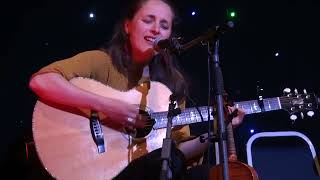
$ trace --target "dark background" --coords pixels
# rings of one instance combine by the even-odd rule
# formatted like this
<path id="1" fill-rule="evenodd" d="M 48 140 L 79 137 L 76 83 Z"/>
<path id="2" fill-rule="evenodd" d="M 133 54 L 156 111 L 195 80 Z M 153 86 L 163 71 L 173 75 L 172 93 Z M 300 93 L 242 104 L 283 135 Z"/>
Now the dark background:
<path id="1" fill-rule="evenodd" d="M 273 97 L 282 96 L 282 90 L 287 87 L 296 88 L 301 92 L 304 88 L 311 92 L 319 93 L 320 86 L 319 71 L 319 17 L 320 3 L 316 0 L 296 0 L 240 1 L 185 0 L 176 2 L 181 19 L 180 35 L 187 42 L 200 35 L 209 28 L 222 23 L 226 20 L 227 9 L 232 8 L 237 12 L 236 26 L 233 32 L 228 33 L 221 37 L 220 58 L 224 79 L 225 88 L 235 101 L 251 100 L 257 98 L 256 90 L 258 82 L 263 89 L 264 97 Z M 123 0 L 112 1 L 100 0 L 70 0 L 66 1 L 12 1 L 8 4 L 2 5 L 1 38 L 4 50 L 1 54 L 1 75 L 2 79 L 1 94 L 2 103 L 0 163 L 14 172 L 19 173 L 25 161 L 25 142 L 32 142 L 32 117 L 33 107 L 37 99 L 35 95 L 28 89 L 28 82 L 32 73 L 36 72 L 39 68 L 56 60 L 65 58 L 85 50 L 95 49 L 102 43 L 110 38 L 114 24 L 119 16 L 119 9 L 127 1 Z M 294 124 L 290 121 L 288 113 L 283 110 L 246 116 L 243 123 L 236 130 L 236 138 L 240 159 L 246 161 L 244 149 L 246 141 L 252 135 L 249 131 L 252 127 L 256 132 L 293 130 L 302 132 L 310 138 L 319 153 L 320 139 L 320 120 L 317 115 L 313 118 L 298 119 Z M 207 59 L 206 47 L 199 45 L 182 54 L 180 58 L 180 64 L 190 84 L 190 96 L 200 105 L 206 105 L 208 96 Z M 191 126 L 194 134 L 200 134 L 206 130 L 206 124 L 199 124 Z M 89 12 L 95 13 L 95 19 L 89 19 Z M 195 16 L 190 15 L 192 11 L 196 12 Z M 274 55 L 278 52 L 279 56 Z"/>

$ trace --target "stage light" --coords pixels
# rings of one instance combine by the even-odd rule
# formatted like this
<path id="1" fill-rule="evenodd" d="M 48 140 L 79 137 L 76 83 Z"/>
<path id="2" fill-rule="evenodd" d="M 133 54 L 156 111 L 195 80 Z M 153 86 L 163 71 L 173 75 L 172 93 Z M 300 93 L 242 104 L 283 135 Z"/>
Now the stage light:
<path id="1" fill-rule="evenodd" d="M 276 54 L 275 52 L 275 56 L 278 57 L 279 55 L 278 51 Z"/>
<path id="2" fill-rule="evenodd" d="M 233 20 L 237 19 L 237 12 L 233 9 L 229 8 L 231 9 L 227 9 L 227 19 L 229 20 Z"/>
<path id="3" fill-rule="evenodd" d="M 194 11 L 191 13 L 192 15 L 193 16 L 197 13 Z"/>
<path id="4" fill-rule="evenodd" d="M 231 12 L 230 15 L 230 17 L 235 17 L 236 13 L 235 12 Z"/>
<path id="5" fill-rule="evenodd" d="M 92 13 L 89 13 L 89 18 L 91 18 L 91 19 L 95 17 L 96 16 Z"/>
<path id="6" fill-rule="evenodd" d="M 253 128 L 252 130 L 251 128 L 250 133 L 254 133 L 255 132 Z"/>

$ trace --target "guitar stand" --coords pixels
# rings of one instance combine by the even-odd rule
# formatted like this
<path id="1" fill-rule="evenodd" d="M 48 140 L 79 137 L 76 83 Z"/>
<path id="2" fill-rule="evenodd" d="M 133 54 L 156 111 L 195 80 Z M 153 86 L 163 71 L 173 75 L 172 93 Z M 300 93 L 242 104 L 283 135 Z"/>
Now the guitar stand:
<path id="1" fill-rule="evenodd" d="M 163 139 L 162 151 L 161 152 L 162 165 L 160 177 L 160 180 L 170 180 L 173 178 L 172 175 L 172 170 L 170 169 L 171 165 L 171 158 L 172 146 L 174 146 L 175 145 L 172 139 L 171 138 L 172 120 L 174 117 L 175 116 L 181 113 L 181 112 L 180 108 L 175 108 L 176 105 L 175 100 L 176 102 L 176 98 L 174 95 L 170 95 L 170 100 L 169 109 L 167 117 L 168 121 L 167 122 L 166 134 L 166 138 Z"/>
<path id="2" fill-rule="evenodd" d="M 219 136 L 216 134 L 213 133 L 208 136 L 210 137 L 206 137 L 202 135 L 199 136 L 199 140 L 201 143 L 205 143 L 207 140 L 211 143 L 219 142 Z M 237 116 L 238 110 L 239 109 L 235 109 L 232 113 L 228 115 L 226 120 L 225 121 L 225 125 L 228 126 L 230 122 L 231 123 L 232 123 L 232 119 Z M 214 110 L 212 113 L 213 118 L 215 115 Z M 228 137 L 224 137 L 222 138 L 226 138 Z"/>
<path id="3" fill-rule="evenodd" d="M 210 134 L 210 136 L 208 137 L 206 137 L 202 135 L 199 137 L 199 141 L 202 143 L 206 143 L 204 142 L 209 141 L 211 143 L 219 142 L 219 136 L 216 134 Z"/>

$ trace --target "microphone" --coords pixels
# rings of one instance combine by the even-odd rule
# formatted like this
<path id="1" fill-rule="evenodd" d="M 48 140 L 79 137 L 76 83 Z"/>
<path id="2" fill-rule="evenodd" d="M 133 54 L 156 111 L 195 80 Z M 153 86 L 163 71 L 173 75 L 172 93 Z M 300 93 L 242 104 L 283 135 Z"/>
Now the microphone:
<path id="1" fill-rule="evenodd" d="M 232 21 L 227 21 L 227 22 L 220 26 L 217 26 L 215 32 L 216 30 L 216 34 L 222 34 L 228 31 L 233 29 L 235 25 L 234 24 Z"/>
<path id="2" fill-rule="evenodd" d="M 181 46 L 179 42 L 178 42 L 180 38 L 172 37 L 174 38 L 165 39 L 161 39 L 161 37 L 159 37 L 155 39 L 154 44 L 154 46 L 153 44 L 155 50 L 158 51 L 167 49 L 168 50 L 172 52 L 176 52 L 179 51 L 182 46 Z"/>

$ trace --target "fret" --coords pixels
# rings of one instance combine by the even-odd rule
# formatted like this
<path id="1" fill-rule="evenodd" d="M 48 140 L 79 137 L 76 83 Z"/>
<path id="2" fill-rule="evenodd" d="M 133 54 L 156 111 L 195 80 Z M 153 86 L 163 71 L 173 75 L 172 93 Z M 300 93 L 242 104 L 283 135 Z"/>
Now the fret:
<path id="1" fill-rule="evenodd" d="M 275 98 L 277 99 L 279 109 L 282 109 L 281 102 L 280 103 L 280 98 L 279 97 Z"/>
<path id="2" fill-rule="evenodd" d="M 264 100 L 265 111 L 272 111 L 274 104 L 273 102 L 267 99 Z"/>
<path id="3" fill-rule="evenodd" d="M 178 125 L 179 124 L 178 119 L 174 118 L 172 121 L 172 124 L 174 124 Z"/>
<path id="4" fill-rule="evenodd" d="M 278 97 L 276 98 L 268 98 L 264 100 L 264 104 L 266 112 L 267 111 L 271 111 L 281 109 L 281 107 L 280 102 Z"/>
<path id="5" fill-rule="evenodd" d="M 201 121 L 201 116 L 197 114 L 195 117 L 196 117 L 193 122 L 197 123 L 195 122 L 201 122 L 202 120 Z"/>
<path id="6" fill-rule="evenodd" d="M 176 125 L 181 125 L 183 123 L 180 117 L 180 115 L 178 115 L 172 119 L 176 120 Z M 174 124 L 174 123 L 173 122 L 173 124 Z"/>

